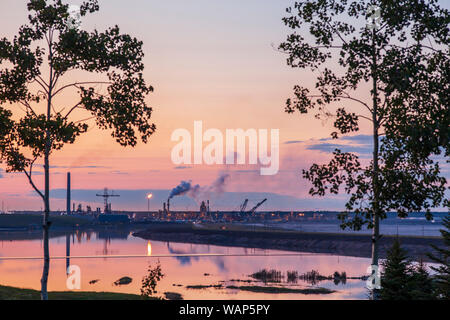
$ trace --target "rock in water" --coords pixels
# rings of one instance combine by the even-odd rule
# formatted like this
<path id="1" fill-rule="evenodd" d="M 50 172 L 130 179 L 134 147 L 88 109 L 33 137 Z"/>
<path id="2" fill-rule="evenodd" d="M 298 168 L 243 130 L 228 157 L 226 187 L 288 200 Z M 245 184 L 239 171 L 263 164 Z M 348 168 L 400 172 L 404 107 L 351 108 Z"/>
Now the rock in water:
<path id="1" fill-rule="evenodd" d="M 165 292 L 164 294 L 166 299 L 169 300 L 183 300 L 183 298 L 181 294 L 173 292 Z"/>
<path id="2" fill-rule="evenodd" d="M 132 282 L 132 278 L 128 277 L 123 277 L 114 282 L 114 285 L 118 286 L 121 285 L 127 285 L 131 283 Z"/>

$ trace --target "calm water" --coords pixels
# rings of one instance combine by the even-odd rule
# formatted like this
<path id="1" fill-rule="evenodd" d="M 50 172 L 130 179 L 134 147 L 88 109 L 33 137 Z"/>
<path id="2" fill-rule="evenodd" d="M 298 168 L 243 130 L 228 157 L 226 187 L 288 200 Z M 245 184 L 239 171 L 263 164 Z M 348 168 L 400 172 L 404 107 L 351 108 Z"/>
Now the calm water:
<path id="1" fill-rule="evenodd" d="M 294 270 L 301 274 L 315 269 L 324 275 L 330 275 L 336 271 L 345 271 L 349 277 L 365 275 L 370 259 L 307 253 L 305 256 L 221 257 L 177 257 L 159 258 L 165 278 L 157 286 L 158 295 L 168 292 L 181 293 L 185 299 L 367 299 L 367 291 L 363 280 L 347 280 L 346 284 L 335 285 L 333 281 L 323 281 L 315 285 L 302 281 L 295 283 L 289 283 L 284 280 L 278 284 L 270 284 L 270 286 L 283 286 L 295 288 L 324 287 L 337 291 L 327 295 L 279 294 L 255 293 L 237 290 L 208 288 L 204 289 L 187 289 L 186 285 L 215 285 L 221 283 L 225 285 L 249 285 L 229 280 L 237 279 L 246 280 L 251 279 L 248 275 L 265 268 L 278 270 L 284 272 Z M 119 258 L 71 259 L 70 264 L 81 267 L 81 291 L 107 291 L 139 294 L 142 278 L 145 274 L 149 264 L 154 265 L 159 259 L 151 256 L 161 254 L 200 253 L 245 254 L 279 254 L 283 251 L 225 247 L 217 246 L 149 241 L 133 237 L 131 231 L 113 232 L 83 232 L 52 238 L 50 242 L 51 256 L 66 256 L 67 242 L 70 242 L 70 256 L 101 255 L 145 255 L 140 258 Z M 42 260 L 0 260 L 0 284 L 28 288 L 39 289 L 42 266 Z M 42 256 L 42 240 L 0 240 L 0 256 L 9 257 Z M 51 261 L 49 284 L 49 290 L 66 291 L 66 259 Z M 134 279 L 130 285 L 117 286 L 112 283 L 125 275 Z M 96 284 L 88 284 L 92 280 L 98 280 Z M 250 285 L 265 285 L 261 282 Z"/>

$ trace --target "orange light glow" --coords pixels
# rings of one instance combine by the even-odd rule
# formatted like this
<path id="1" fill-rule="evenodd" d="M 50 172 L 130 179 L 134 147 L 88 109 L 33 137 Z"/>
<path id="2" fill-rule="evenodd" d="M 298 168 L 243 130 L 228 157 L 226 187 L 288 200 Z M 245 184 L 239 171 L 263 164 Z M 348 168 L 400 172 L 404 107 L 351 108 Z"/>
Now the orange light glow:
<path id="1" fill-rule="evenodd" d="M 150 256 L 151 256 L 152 252 L 152 248 L 151 243 L 152 242 L 148 241 L 147 248 L 147 255 Z"/>

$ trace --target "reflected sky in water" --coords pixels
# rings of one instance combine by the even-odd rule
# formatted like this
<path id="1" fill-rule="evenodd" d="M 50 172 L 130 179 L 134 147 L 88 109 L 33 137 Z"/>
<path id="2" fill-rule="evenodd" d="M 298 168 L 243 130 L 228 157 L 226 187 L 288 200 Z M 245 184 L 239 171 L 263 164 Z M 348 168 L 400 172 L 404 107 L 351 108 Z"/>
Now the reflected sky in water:
<path id="1" fill-rule="evenodd" d="M 287 271 L 297 271 L 299 275 L 315 269 L 322 275 L 330 275 L 337 271 L 346 272 L 348 276 L 364 276 L 371 260 L 364 258 L 346 257 L 323 254 L 310 254 L 303 256 L 265 256 L 249 257 L 237 256 L 156 258 L 147 255 L 170 254 L 210 253 L 225 254 L 262 254 L 283 253 L 283 251 L 242 248 L 155 241 L 149 241 L 134 237 L 130 231 L 101 231 L 99 232 L 80 232 L 50 239 L 50 251 L 52 256 L 65 256 L 68 248 L 71 256 L 102 255 L 142 255 L 142 258 L 125 258 L 71 259 L 70 264 L 81 267 L 81 291 L 108 291 L 139 294 L 142 279 L 145 274 L 149 264 L 155 265 L 159 259 L 165 278 L 157 285 L 158 295 L 162 296 L 164 292 L 177 292 L 182 294 L 185 299 L 366 299 L 368 293 L 363 280 L 349 280 L 345 283 L 336 285 L 330 280 L 322 281 L 315 285 L 302 281 L 292 283 L 283 278 L 281 283 L 267 285 L 274 286 L 283 286 L 291 288 L 325 287 L 337 291 L 327 295 L 279 294 L 255 293 L 237 290 L 209 288 L 203 289 L 186 289 L 187 285 L 233 285 L 237 286 L 250 284 L 231 280 L 250 280 L 249 275 L 262 269 L 277 269 L 285 275 Z M 39 289 L 42 266 L 42 260 L 0 260 L 0 284 L 26 288 Z M 42 252 L 42 242 L 36 234 L 37 240 L 0 240 L 0 255 L 4 257 L 19 256 L 40 256 Z M 66 291 L 66 267 L 68 260 L 51 260 L 49 283 L 49 291 Z M 114 286 L 114 282 L 125 275 L 134 279 L 130 285 Z M 266 285 L 262 282 L 254 282 L 249 285 Z M 96 279 L 100 280 L 93 284 L 88 283 Z"/>

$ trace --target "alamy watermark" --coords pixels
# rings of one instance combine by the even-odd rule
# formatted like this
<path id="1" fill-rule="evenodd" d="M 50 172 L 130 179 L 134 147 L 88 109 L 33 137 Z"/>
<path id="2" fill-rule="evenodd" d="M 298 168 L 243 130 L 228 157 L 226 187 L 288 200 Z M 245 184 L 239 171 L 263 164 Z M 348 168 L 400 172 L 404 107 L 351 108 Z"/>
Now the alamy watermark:
<path id="1" fill-rule="evenodd" d="M 219 129 L 211 128 L 203 132 L 203 121 L 194 121 L 194 131 L 192 136 L 190 131 L 182 128 L 174 130 L 170 140 L 180 142 L 172 148 L 171 157 L 173 163 L 177 165 L 205 164 L 210 165 L 231 165 L 236 164 L 241 165 L 245 164 L 255 165 L 259 163 L 261 165 L 260 170 L 260 175 L 274 175 L 278 173 L 279 167 L 279 129 L 271 129 L 269 134 L 268 129 L 226 129 L 225 135 Z M 268 141 L 270 137 L 270 155 L 268 148 Z M 247 139 L 248 141 L 248 162 L 246 163 L 247 157 Z M 209 142 L 204 148 L 204 142 Z M 192 155 L 192 146 L 193 148 L 193 158 Z"/>
<path id="2" fill-rule="evenodd" d="M 370 5 L 367 10 L 368 19 L 367 24 L 367 28 L 371 29 L 371 30 L 380 28 L 381 22 L 381 12 L 380 7 L 379 7 L 375 5 Z"/>
<path id="3" fill-rule="evenodd" d="M 66 285 L 67 289 L 72 290 L 80 290 L 81 288 L 81 269 L 79 266 L 75 265 L 70 265 L 67 269 L 67 274 Z"/>
<path id="4" fill-rule="evenodd" d="M 368 267 L 367 272 L 369 276 L 366 282 L 366 286 L 369 290 L 380 289 L 381 289 L 381 276 L 378 265 L 372 265 Z"/>
<path id="5" fill-rule="evenodd" d="M 69 15 L 67 19 L 66 23 L 69 29 L 79 29 L 81 26 L 81 11 L 79 6 L 75 5 L 69 5 L 68 9 L 68 13 Z"/>

